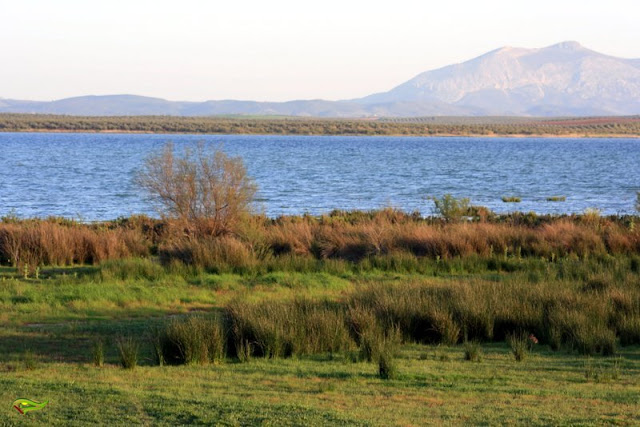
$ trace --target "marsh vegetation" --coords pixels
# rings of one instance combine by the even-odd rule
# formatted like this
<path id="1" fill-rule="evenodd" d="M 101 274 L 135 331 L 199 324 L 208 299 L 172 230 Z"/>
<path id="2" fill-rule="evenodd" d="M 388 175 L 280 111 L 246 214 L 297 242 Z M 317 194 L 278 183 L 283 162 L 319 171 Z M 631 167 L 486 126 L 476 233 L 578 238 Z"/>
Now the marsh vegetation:
<path id="1" fill-rule="evenodd" d="M 426 217 L 389 208 L 375 211 L 336 211 L 320 216 L 305 215 L 269 218 L 249 210 L 254 187 L 240 163 L 231 158 L 189 151 L 180 161 L 169 148 L 150 157 L 138 180 L 160 201 L 162 218 L 137 216 L 90 224 L 62 218 L 21 219 L 11 215 L 0 220 L 0 397 L 11 401 L 15 393 L 51 400 L 51 405 L 28 420 L 41 424 L 91 423 L 210 424 L 252 424 L 363 425 L 418 424 L 428 419 L 461 423 L 509 423 L 552 424 L 600 422 L 637 423 L 636 406 L 640 388 L 640 232 L 637 216 L 602 216 L 595 210 L 579 215 L 553 216 L 515 213 L 501 216 L 450 195 L 433 198 L 435 216 Z"/>

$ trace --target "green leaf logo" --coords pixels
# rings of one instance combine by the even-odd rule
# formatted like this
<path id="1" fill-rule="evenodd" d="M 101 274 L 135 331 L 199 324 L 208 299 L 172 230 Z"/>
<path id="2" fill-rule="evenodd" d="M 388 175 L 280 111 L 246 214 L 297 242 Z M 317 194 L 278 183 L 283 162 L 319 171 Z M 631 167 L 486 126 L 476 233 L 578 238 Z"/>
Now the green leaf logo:
<path id="1" fill-rule="evenodd" d="M 30 411 L 40 410 L 45 407 L 48 403 L 48 401 L 41 403 L 28 399 L 20 398 L 13 402 L 13 407 L 19 412 L 23 415 Z"/>

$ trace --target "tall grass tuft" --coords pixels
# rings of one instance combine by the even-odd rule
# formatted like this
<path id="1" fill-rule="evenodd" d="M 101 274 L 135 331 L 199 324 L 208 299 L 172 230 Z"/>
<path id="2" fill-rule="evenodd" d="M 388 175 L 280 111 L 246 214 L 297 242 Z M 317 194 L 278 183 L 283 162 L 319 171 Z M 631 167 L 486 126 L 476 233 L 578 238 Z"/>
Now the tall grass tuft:
<path id="1" fill-rule="evenodd" d="M 32 350 L 28 348 L 22 355 L 21 359 L 24 369 L 29 371 L 34 370 L 38 368 L 38 361 L 36 356 Z"/>
<path id="2" fill-rule="evenodd" d="M 155 325 L 150 328 L 148 332 L 149 341 L 153 350 L 153 359 L 156 364 L 161 367 L 166 364 L 163 347 L 165 339 L 165 329 L 161 326 Z"/>
<path id="3" fill-rule="evenodd" d="M 528 334 L 524 332 L 516 333 L 507 335 L 507 342 L 516 361 L 519 362 L 524 361 L 528 355 L 531 347 L 531 341 Z"/>
<path id="4" fill-rule="evenodd" d="M 171 320 L 159 338 L 160 353 L 163 360 L 170 364 L 195 364 L 220 363 L 224 360 L 227 335 L 225 326 L 221 316 L 210 316 L 193 315 L 183 318 L 175 318 Z"/>
<path id="5" fill-rule="evenodd" d="M 138 363 L 139 349 L 139 343 L 134 337 L 130 336 L 121 336 L 116 339 L 116 344 L 117 348 L 120 358 L 120 362 L 121 366 L 125 369 L 134 370 Z"/>
<path id="6" fill-rule="evenodd" d="M 381 379 L 395 379 L 398 374 L 397 364 L 395 358 L 395 353 L 397 352 L 397 348 L 401 341 L 401 334 L 398 328 L 394 327 L 385 333 L 382 337 L 377 350 L 378 373 Z"/>
<path id="7" fill-rule="evenodd" d="M 297 356 L 309 354 L 327 353 L 331 354 L 352 348 L 353 343 L 345 322 L 344 312 L 340 310 L 340 306 L 326 301 L 317 301 L 301 298 L 291 301 L 285 302 L 267 301 L 256 304 L 238 300 L 233 301 L 226 307 L 226 313 L 230 326 L 232 347 L 236 352 L 235 356 L 242 360 L 246 360 L 252 357 L 264 357 L 273 358 Z"/>
<path id="8" fill-rule="evenodd" d="M 93 343 L 92 350 L 92 359 L 94 366 L 99 367 L 103 367 L 104 363 L 104 343 L 100 338 Z"/>
<path id="9" fill-rule="evenodd" d="M 482 347 L 478 341 L 465 341 L 463 346 L 464 352 L 464 357 L 463 355 L 464 360 L 474 362 L 481 362 L 482 358 Z"/>
<path id="10" fill-rule="evenodd" d="M 128 280 L 137 280 L 156 281 L 166 276 L 165 269 L 160 265 L 147 258 L 128 258 L 126 259 L 118 259 L 108 260 L 100 264 L 100 277 L 102 281 L 106 281 L 119 280 L 123 281 Z"/>

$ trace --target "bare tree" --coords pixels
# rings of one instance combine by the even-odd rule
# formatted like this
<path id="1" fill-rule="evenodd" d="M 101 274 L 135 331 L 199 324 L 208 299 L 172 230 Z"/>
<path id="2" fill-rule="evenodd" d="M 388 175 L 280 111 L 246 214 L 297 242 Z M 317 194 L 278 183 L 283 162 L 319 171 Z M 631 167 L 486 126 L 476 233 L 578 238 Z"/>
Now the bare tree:
<path id="1" fill-rule="evenodd" d="M 207 234 L 219 235 L 232 232 L 239 221 L 247 214 L 251 212 L 251 205 L 257 189 L 256 185 L 248 175 L 241 158 L 228 156 L 218 148 L 207 149 L 202 142 L 195 149 L 187 148 L 178 157 L 172 143 L 167 143 L 160 152 L 150 154 L 135 179 L 138 185 L 145 189 L 159 205 L 162 216 L 183 221 L 190 231 L 198 235 Z"/>

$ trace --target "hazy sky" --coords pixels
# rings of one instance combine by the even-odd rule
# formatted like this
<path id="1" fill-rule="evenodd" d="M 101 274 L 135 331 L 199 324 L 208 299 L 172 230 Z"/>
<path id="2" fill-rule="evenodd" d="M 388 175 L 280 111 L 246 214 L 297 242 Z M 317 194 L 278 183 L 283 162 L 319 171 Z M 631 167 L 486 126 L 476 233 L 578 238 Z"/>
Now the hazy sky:
<path id="1" fill-rule="evenodd" d="M 567 40 L 575 40 L 592 49 L 615 56 L 640 58 L 640 0 L 527 1 L 517 0 L 378 1 L 328 0 L 319 1 L 291 0 L 229 1 L 165 0 L 0 0 L 0 98 L 49 100 L 78 95 L 128 93 L 161 97 L 173 100 L 244 99 L 278 101 L 296 99 L 347 99 L 388 90 L 421 72 L 466 60 L 502 46 L 541 47 Z"/>

